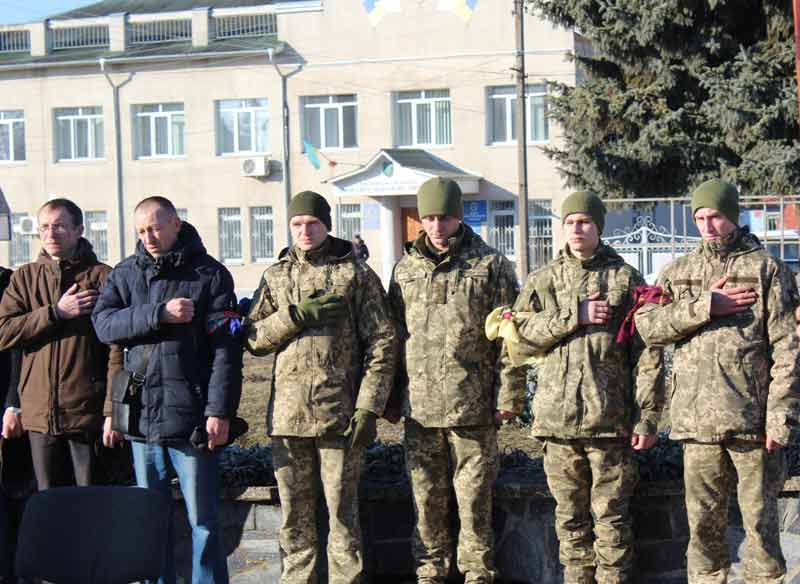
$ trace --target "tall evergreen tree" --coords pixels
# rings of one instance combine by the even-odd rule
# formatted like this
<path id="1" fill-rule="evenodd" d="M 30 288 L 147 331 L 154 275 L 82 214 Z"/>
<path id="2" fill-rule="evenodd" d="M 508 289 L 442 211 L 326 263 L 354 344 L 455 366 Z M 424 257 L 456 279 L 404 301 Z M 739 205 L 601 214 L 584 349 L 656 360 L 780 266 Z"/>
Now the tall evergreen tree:
<path id="1" fill-rule="evenodd" d="M 586 81 L 576 87 L 554 82 L 549 114 L 565 129 L 565 147 L 547 147 L 547 154 L 556 161 L 569 187 L 590 188 L 606 197 L 681 196 L 706 179 L 720 176 L 738 184 L 746 195 L 800 194 L 800 137 L 794 69 L 795 54 L 792 3 L 786 0 L 526 0 L 536 13 L 557 24 L 574 29 L 590 40 L 592 49 L 574 57 L 586 73 Z"/>

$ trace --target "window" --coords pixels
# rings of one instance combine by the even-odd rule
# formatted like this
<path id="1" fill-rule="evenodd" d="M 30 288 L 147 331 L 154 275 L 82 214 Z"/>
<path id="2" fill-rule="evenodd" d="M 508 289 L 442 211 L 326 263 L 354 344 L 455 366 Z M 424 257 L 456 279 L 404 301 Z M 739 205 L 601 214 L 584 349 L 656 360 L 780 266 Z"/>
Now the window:
<path id="1" fill-rule="evenodd" d="M 178 216 L 181 221 L 187 221 L 188 219 L 188 209 L 184 208 L 176 208 L 176 211 Z"/>
<path id="2" fill-rule="evenodd" d="M 528 222 L 529 226 L 528 241 L 530 266 L 535 269 L 542 266 L 552 260 L 553 255 L 551 202 L 547 200 L 539 200 L 533 199 L 528 201 Z"/>
<path id="3" fill-rule="evenodd" d="M 0 162 L 11 162 L 24 161 L 26 157 L 25 138 L 25 129 L 24 114 L 22 110 L 12 110 L 8 111 L 0 111 Z"/>
<path id="4" fill-rule="evenodd" d="M 167 103 L 163 104 L 134 105 L 134 133 L 135 139 L 134 148 L 135 158 L 168 157 L 181 156 L 185 154 L 185 128 L 184 107 L 182 103 Z"/>
<path id="5" fill-rule="evenodd" d="M 218 213 L 219 242 L 220 258 L 223 263 L 243 263 L 242 240 L 242 221 L 240 208 L 219 208 Z"/>
<path id="6" fill-rule="evenodd" d="M 447 145 L 452 144 L 451 119 L 451 102 L 448 89 L 442 90 L 402 91 L 397 93 L 395 97 L 395 143 L 399 146 L 416 146 Z"/>
<path id="7" fill-rule="evenodd" d="M 76 108 L 59 108 L 55 110 L 56 160 L 76 160 L 99 159 L 103 157 L 104 145 L 102 107 L 78 107 Z"/>
<path id="8" fill-rule="evenodd" d="M 360 204 L 339 204 L 337 207 L 338 218 L 337 219 L 337 234 L 339 238 L 347 240 L 352 240 L 354 234 L 361 232 L 362 213 Z"/>
<path id="9" fill-rule="evenodd" d="M 489 143 L 516 143 L 516 88 L 513 86 L 489 87 L 489 106 L 488 110 Z M 542 142 L 549 140 L 549 130 L 547 116 L 546 84 L 527 85 L 526 92 L 527 141 L 532 142 Z"/>
<path id="10" fill-rule="evenodd" d="M 85 233 L 85 237 L 91 244 L 95 253 L 100 261 L 107 262 L 109 258 L 108 253 L 108 220 L 106 211 L 86 211 L 84 215 Z"/>
<path id="11" fill-rule="evenodd" d="M 271 206 L 264 206 L 260 207 L 250 207 L 251 253 L 252 261 L 256 263 L 270 261 L 275 257 L 274 249 L 273 212 Z"/>
<path id="12" fill-rule="evenodd" d="M 268 134 L 269 122 L 268 99 L 248 99 L 246 100 L 225 100 L 217 102 L 217 128 L 218 154 L 245 154 L 268 153 Z"/>
<path id="13" fill-rule="evenodd" d="M 30 262 L 32 241 L 34 236 L 33 233 L 23 233 L 21 227 L 22 220 L 32 218 L 26 213 L 12 213 L 12 238 L 10 244 L 10 262 L 13 267 L 17 267 Z"/>
<path id="14" fill-rule="evenodd" d="M 515 217 L 515 201 L 491 201 L 490 206 L 491 212 L 489 236 L 491 245 L 509 258 L 513 258 L 515 255 L 516 236 L 515 229 L 516 222 Z"/>
<path id="15" fill-rule="evenodd" d="M 357 148 L 357 107 L 356 94 L 323 96 L 310 96 L 301 98 L 303 117 L 303 139 L 320 149 L 335 148 Z"/>

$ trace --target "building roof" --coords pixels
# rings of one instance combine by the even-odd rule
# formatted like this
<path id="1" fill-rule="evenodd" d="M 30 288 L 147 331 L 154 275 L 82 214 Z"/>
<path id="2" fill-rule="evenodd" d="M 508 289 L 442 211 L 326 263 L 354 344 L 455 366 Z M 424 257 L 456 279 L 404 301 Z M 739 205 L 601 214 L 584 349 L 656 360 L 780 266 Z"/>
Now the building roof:
<path id="1" fill-rule="evenodd" d="M 106 48 L 91 48 L 56 51 L 45 56 L 34 57 L 27 53 L 0 53 L 0 69 L 28 69 L 38 67 L 49 67 L 61 65 L 77 65 L 95 63 L 102 57 L 109 63 L 120 62 L 131 62 L 139 60 L 166 60 L 204 58 L 212 56 L 241 55 L 264 53 L 268 48 L 273 48 L 276 54 L 280 54 L 285 49 L 285 44 L 277 39 L 275 35 L 257 37 L 235 38 L 211 41 L 207 46 L 194 47 L 190 41 L 160 43 L 132 47 L 122 52 L 112 52 Z"/>
<path id="2" fill-rule="evenodd" d="M 280 0 L 103 0 L 72 10 L 54 15 L 49 18 L 56 20 L 101 17 L 119 13 L 141 14 L 183 11 L 201 7 L 208 8 L 229 8 L 267 5 L 280 3 Z"/>
<path id="3" fill-rule="evenodd" d="M 427 174 L 449 178 L 472 176 L 472 173 L 468 172 L 457 167 L 444 160 L 433 155 L 428 150 L 418 149 L 407 149 L 396 148 L 394 149 L 383 149 L 383 151 L 398 164 L 404 167 L 421 171 Z"/>

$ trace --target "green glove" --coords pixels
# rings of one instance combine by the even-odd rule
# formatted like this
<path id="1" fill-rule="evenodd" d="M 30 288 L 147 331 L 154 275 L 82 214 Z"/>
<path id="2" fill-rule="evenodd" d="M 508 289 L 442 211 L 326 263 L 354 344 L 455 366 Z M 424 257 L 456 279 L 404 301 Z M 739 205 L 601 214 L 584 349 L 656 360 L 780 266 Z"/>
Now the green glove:
<path id="1" fill-rule="evenodd" d="M 314 298 L 309 297 L 294 306 L 293 316 L 297 324 L 306 327 L 316 327 L 335 322 L 344 317 L 347 311 L 347 306 L 342 296 L 331 293 L 327 293 L 318 297 Z"/>
<path id="2" fill-rule="evenodd" d="M 344 434 L 345 438 L 350 437 L 350 448 L 365 448 L 373 443 L 377 435 L 377 416 L 369 410 L 361 409 L 356 409 Z"/>

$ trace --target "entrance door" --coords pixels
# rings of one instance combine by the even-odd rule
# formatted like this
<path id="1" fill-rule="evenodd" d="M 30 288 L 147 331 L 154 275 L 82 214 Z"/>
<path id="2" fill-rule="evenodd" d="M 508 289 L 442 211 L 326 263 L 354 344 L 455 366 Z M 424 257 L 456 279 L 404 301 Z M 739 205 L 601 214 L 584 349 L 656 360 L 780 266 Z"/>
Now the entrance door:
<path id="1" fill-rule="evenodd" d="M 417 208 L 401 208 L 401 216 L 403 228 L 402 233 L 404 238 L 402 242 L 412 241 L 416 239 L 422 229 L 422 225 Z"/>

